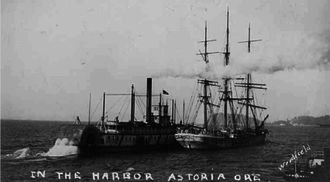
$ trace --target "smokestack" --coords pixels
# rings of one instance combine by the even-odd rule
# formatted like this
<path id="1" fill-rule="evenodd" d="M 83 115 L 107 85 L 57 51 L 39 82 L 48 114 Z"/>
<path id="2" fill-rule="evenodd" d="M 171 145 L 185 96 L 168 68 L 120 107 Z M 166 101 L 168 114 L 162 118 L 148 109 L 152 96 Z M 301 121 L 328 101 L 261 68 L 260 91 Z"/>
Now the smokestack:
<path id="1" fill-rule="evenodd" d="M 147 90 L 146 105 L 146 119 L 147 123 L 153 122 L 151 120 L 151 114 L 152 98 L 152 78 L 147 78 Z"/>

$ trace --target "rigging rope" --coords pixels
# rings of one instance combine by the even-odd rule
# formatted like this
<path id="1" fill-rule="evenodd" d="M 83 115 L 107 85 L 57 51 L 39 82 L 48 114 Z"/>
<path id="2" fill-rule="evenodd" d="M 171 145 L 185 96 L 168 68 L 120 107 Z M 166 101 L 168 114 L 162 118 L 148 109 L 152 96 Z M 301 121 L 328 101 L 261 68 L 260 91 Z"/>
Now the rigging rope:
<path id="1" fill-rule="evenodd" d="M 136 101 L 137 104 L 140 111 L 143 117 L 144 114 L 144 110 L 142 109 L 146 107 L 145 106 L 141 98 L 142 97 L 137 96 L 139 97 L 135 97 L 137 98 Z M 139 95 L 138 92 L 134 92 L 138 95 Z"/>
<path id="2" fill-rule="evenodd" d="M 240 116 L 239 117 L 240 121 L 239 122 L 245 126 L 246 124 L 242 118 L 243 113 L 242 115 L 243 109 L 247 106 L 243 104 L 241 105 L 237 104 L 236 114 Z M 238 90 L 241 90 L 240 98 L 242 99 L 247 97 L 246 92 L 246 90 L 244 89 L 238 89 L 235 87 L 234 86 L 235 93 L 238 98 L 239 94 L 238 96 Z M 239 82 L 239 83 L 243 84 L 245 83 L 245 79 Z M 247 102 L 246 104 L 248 104 Z"/>
<path id="3" fill-rule="evenodd" d="M 182 119 L 177 108 L 176 107 L 176 111 L 178 115 L 180 120 L 182 120 Z"/>
<path id="4" fill-rule="evenodd" d="M 136 97 L 139 99 L 140 99 L 141 102 L 143 107 L 146 108 L 146 106 L 143 101 L 141 97 Z"/>
<path id="5" fill-rule="evenodd" d="M 111 108 L 107 110 L 106 113 L 106 114 L 119 102 L 125 95 L 124 94 L 110 107 Z M 129 89 L 130 90 L 129 88 L 125 93 L 125 94 L 129 93 Z"/>
<path id="6" fill-rule="evenodd" d="M 128 99 L 128 97 L 126 97 L 126 98 L 123 105 L 122 106 L 118 114 L 118 116 L 119 116 L 124 106 Z"/>
<path id="7" fill-rule="evenodd" d="M 212 93 L 213 92 L 215 92 L 214 96 L 215 97 L 211 98 L 212 102 L 212 104 L 214 104 L 218 95 L 218 92 L 214 90 L 217 90 L 215 89 L 217 88 L 213 89 Z"/>
<path id="8" fill-rule="evenodd" d="M 96 111 L 102 100 L 102 98 L 101 96 L 99 103 L 98 102 L 97 106 L 93 112 L 92 116 L 91 117 L 91 121 Z"/>
<path id="9" fill-rule="evenodd" d="M 188 122 L 190 123 L 194 123 L 194 119 L 197 112 L 198 115 L 198 109 L 197 111 L 195 110 L 199 107 L 197 106 L 202 103 L 201 100 L 198 100 L 195 105 L 195 108 L 190 111 L 192 111 L 192 115 L 191 119 L 189 118 Z"/>
<path id="10" fill-rule="evenodd" d="M 266 91 L 265 90 L 263 96 L 264 94 L 264 101 L 263 106 L 267 106 L 266 103 L 266 99 L 267 101 L 266 97 L 265 93 L 266 95 Z M 260 113 L 260 119 L 261 117 L 261 116 L 264 111 L 263 109 Z"/>
<path id="11" fill-rule="evenodd" d="M 121 121 L 123 120 L 125 116 L 129 106 L 130 106 L 131 100 L 127 105 L 127 106 L 123 115 Z"/>
<path id="12" fill-rule="evenodd" d="M 139 109 L 142 114 L 142 117 L 144 115 L 144 111 L 142 106 L 141 105 L 140 101 L 138 100 L 137 99 L 137 104 Z"/>
<path id="13" fill-rule="evenodd" d="M 139 95 L 135 88 L 134 87 L 134 91 L 135 97 L 134 95 L 135 100 L 134 98 L 135 103 L 134 105 L 135 109 L 137 104 L 137 107 L 140 111 L 142 114 L 143 117 L 143 111 L 141 111 L 141 107 L 139 103 L 139 96 L 136 95 Z M 136 120 L 137 121 L 136 117 L 134 115 L 134 122 Z"/>
<path id="14" fill-rule="evenodd" d="M 198 110 L 199 112 L 200 107 L 202 104 L 202 102 L 199 102 L 198 107 L 197 105 L 198 108 L 195 113 L 195 115 L 194 115 L 191 123 L 194 125 L 198 115 Z"/>
<path id="15" fill-rule="evenodd" d="M 217 92 L 215 99 L 214 97 L 215 101 L 214 101 L 215 103 L 218 98 L 219 100 L 218 104 L 217 102 L 218 107 L 216 109 L 215 113 L 217 114 L 216 121 L 219 121 L 219 116 L 221 105 L 221 97 L 219 97 L 223 95 L 220 95 L 221 91 L 221 87 L 216 88 L 218 89 Z"/>
<path id="16" fill-rule="evenodd" d="M 197 82 L 195 82 L 194 89 L 190 98 L 187 111 L 188 111 L 186 115 L 188 117 L 185 117 L 185 121 L 189 121 L 189 119 L 191 115 L 191 111 L 192 107 L 194 104 L 195 100 L 197 96 L 196 94 L 197 90 Z"/>
<path id="17" fill-rule="evenodd" d="M 221 100 L 223 99 L 224 95 L 223 93 L 220 98 L 219 96 L 219 106 L 217 110 L 217 115 L 216 120 L 219 121 L 221 116 L 220 112 L 221 106 Z"/>

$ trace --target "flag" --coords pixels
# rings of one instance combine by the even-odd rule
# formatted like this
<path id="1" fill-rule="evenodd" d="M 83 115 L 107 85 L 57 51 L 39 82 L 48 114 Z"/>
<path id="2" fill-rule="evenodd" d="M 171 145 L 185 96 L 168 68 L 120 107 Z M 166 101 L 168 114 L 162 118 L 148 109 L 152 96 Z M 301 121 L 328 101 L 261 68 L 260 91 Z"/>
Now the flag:
<path id="1" fill-rule="evenodd" d="M 163 94 L 165 95 L 169 95 L 169 93 L 167 91 L 163 90 Z"/>

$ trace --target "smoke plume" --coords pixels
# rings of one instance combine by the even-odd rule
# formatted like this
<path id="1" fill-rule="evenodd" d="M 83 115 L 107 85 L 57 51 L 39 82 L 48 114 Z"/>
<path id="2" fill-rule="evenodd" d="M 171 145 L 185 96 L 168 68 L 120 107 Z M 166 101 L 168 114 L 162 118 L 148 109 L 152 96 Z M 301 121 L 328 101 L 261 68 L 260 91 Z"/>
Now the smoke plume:
<path id="1" fill-rule="evenodd" d="M 218 80 L 224 77 L 231 77 L 243 74 L 256 72 L 261 73 L 272 74 L 277 72 L 296 69 L 297 70 L 315 69 L 324 70 L 329 70 L 330 66 L 330 33 L 327 32 L 322 34 L 306 35 L 298 33 L 289 36 L 287 35 L 276 37 L 274 38 L 275 42 L 266 43 L 266 45 L 249 53 L 241 54 L 245 56 L 237 57 L 234 56 L 230 58 L 230 64 L 225 67 L 222 61 L 210 61 L 207 65 L 202 61 L 174 69 L 170 69 L 168 68 L 159 73 L 152 75 L 155 78 L 174 77 L 191 78 L 214 79 Z"/>
<path id="2" fill-rule="evenodd" d="M 285 39 L 280 39 L 273 44 L 268 47 L 262 48 L 257 52 L 253 52 L 248 54 L 244 57 L 240 58 L 241 61 L 235 67 L 240 69 L 241 72 L 256 72 L 267 73 L 271 74 L 280 71 L 290 70 L 294 69 L 299 70 L 314 69 L 325 70 L 329 70 L 330 66 L 330 35 L 325 34 L 313 35 L 302 35 L 298 33 L 289 37 L 285 35 Z"/>

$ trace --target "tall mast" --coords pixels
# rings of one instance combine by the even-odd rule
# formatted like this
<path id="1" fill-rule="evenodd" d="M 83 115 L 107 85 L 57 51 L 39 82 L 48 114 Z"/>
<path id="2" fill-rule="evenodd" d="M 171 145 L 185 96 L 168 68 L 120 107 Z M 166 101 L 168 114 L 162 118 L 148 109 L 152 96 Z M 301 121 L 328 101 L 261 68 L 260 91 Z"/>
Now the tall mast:
<path id="1" fill-rule="evenodd" d="M 207 107 L 208 101 L 207 86 L 208 86 L 210 81 L 206 79 L 204 80 L 200 80 L 197 82 L 204 84 L 204 92 L 202 98 L 203 98 L 204 110 L 204 127 L 206 130 L 208 125 L 207 118 Z M 196 55 L 201 55 L 206 64 L 210 63 L 209 62 L 208 57 L 209 54 L 215 54 L 220 52 L 207 52 L 207 43 L 209 42 L 216 41 L 216 39 L 208 40 L 207 37 L 207 21 L 205 21 L 205 24 L 204 41 L 200 41 L 197 43 L 204 43 L 204 53 L 200 53 Z"/>
<path id="2" fill-rule="evenodd" d="M 205 78 L 204 89 L 204 128 L 207 129 L 207 86 L 206 82 L 207 82 Z M 205 31 L 204 48 L 204 61 L 205 61 L 207 65 L 209 61 L 209 59 L 208 61 L 207 48 L 207 21 L 205 21 Z"/>
<path id="3" fill-rule="evenodd" d="M 251 40 L 250 37 L 250 33 L 251 31 L 250 24 L 249 22 L 248 33 L 248 40 L 246 41 L 241 41 L 237 43 L 248 43 L 248 53 L 250 53 L 251 45 L 252 41 L 253 42 L 261 41 L 263 39 L 259 39 Z"/>
<path id="4" fill-rule="evenodd" d="M 248 123 L 249 119 L 249 99 L 250 85 L 249 80 L 250 82 L 250 73 L 248 73 L 247 76 L 247 84 L 246 93 L 247 91 L 246 96 L 246 129 L 250 128 L 249 127 L 249 121 Z M 250 37 L 250 24 L 249 22 L 248 35 L 248 53 L 250 53 L 251 42 Z"/>
<path id="5" fill-rule="evenodd" d="M 251 74 L 249 72 L 246 77 L 247 82 L 246 85 L 246 129 L 250 128 L 249 127 L 248 123 L 249 117 L 249 107 L 250 103 L 249 102 L 250 98 L 249 98 L 251 86 L 250 82 L 251 78 Z M 248 43 L 248 53 L 250 53 L 251 47 L 251 42 L 254 42 L 261 41 L 261 39 L 251 40 L 251 34 L 250 36 L 251 32 L 251 29 L 250 24 L 249 22 L 248 33 L 248 40 L 246 41 L 242 41 L 237 43 Z"/>
<path id="6" fill-rule="evenodd" d="M 207 115 L 207 105 L 208 101 L 207 90 L 207 81 L 205 78 L 204 83 L 204 128 L 206 129 L 208 128 Z"/>
<path id="7" fill-rule="evenodd" d="M 183 100 L 183 123 L 185 123 L 185 119 L 184 121 L 185 117 L 185 100 Z"/>
<path id="8" fill-rule="evenodd" d="M 102 125 L 104 125 L 105 115 L 105 91 L 103 94 L 103 107 L 102 120 Z"/>
<path id="9" fill-rule="evenodd" d="M 175 106 L 174 114 L 174 118 L 176 124 L 176 113 L 177 109 L 176 104 L 176 100 L 174 100 L 174 108 Z"/>
<path id="10" fill-rule="evenodd" d="M 227 21 L 226 38 L 226 51 L 224 52 L 225 58 L 225 65 L 226 67 L 229 63 L 229 58 L 230 54 L 229 49 L 229 9 L 227 6 Z M 224 123 L 226 129 L 227 127 L 227 100 L 229 99 L 228 88 L 228 82 L 229 78 L 225 78 L 224 85 L 224 117 Z"/>
<path id="11" fill-rule="evenodd" d="M 88 122 L 88 126 L 90 124 L 91 116 L 91 94 L 90 92 L 89 103 L 89 109 Z"/>
<path id="12" fill-rule="evenodd" d="M 171 115 L 172 123 L 173 125 L 174 123 L 174 110 L 175 112 L 174 107 L 174 99 L 172 99 L 172 108 L 171 106 L 172 110 L 171 114 L 172 116 Z"/>
<path id="13" fill-rule="evenodd" d="M 250 128 L 249 127 L 249 121 L 248 123 L 249 117 L 249 101 L 250 85 L 250 75 L 248 72 L 247 76 L 247 80 L 246 91 L 246 129 Z"/>
<path id="14" fill-rule="evenodd" d="M 135 95 L 134 88 L 134 84 L 132 84 L 131 89 L 131 122 L 134 123 L 135 113 Z"/>
<path id="15" fill-rule="evenodd" d="M 205 34 L 204 45 L 204 60 L 207 64 L 209 62 L 208 58 L 207 49 L 207 21 L 205 21 L 205 31 L 204 36 Z"/>
<path id="16" fill-rule="evenodd" d="M 226 36 L 226 45 L 225 60 L 225 65 L 226 67 L 229 63 L 229 58 L 230 54 L 229 49 L 229 9 L 227 6 L 227 21 Z"/>
<path id="17" fill-rule="evenodd" d="M 160 99 L 159 97 L 160 101 L 159 99 L 159 124 L 163 123 L 162 122 L 161 119 L 162 121 L 162 101 L 161 92 L 159 95 Z"/>
<path id="18" fill-rule="evenodd" d="M 172 123 L 175 124 L 176 124 L 176 112 L 175 114 L 176 110 L 176 104 L 174 99 L 172 99 Z"/>

